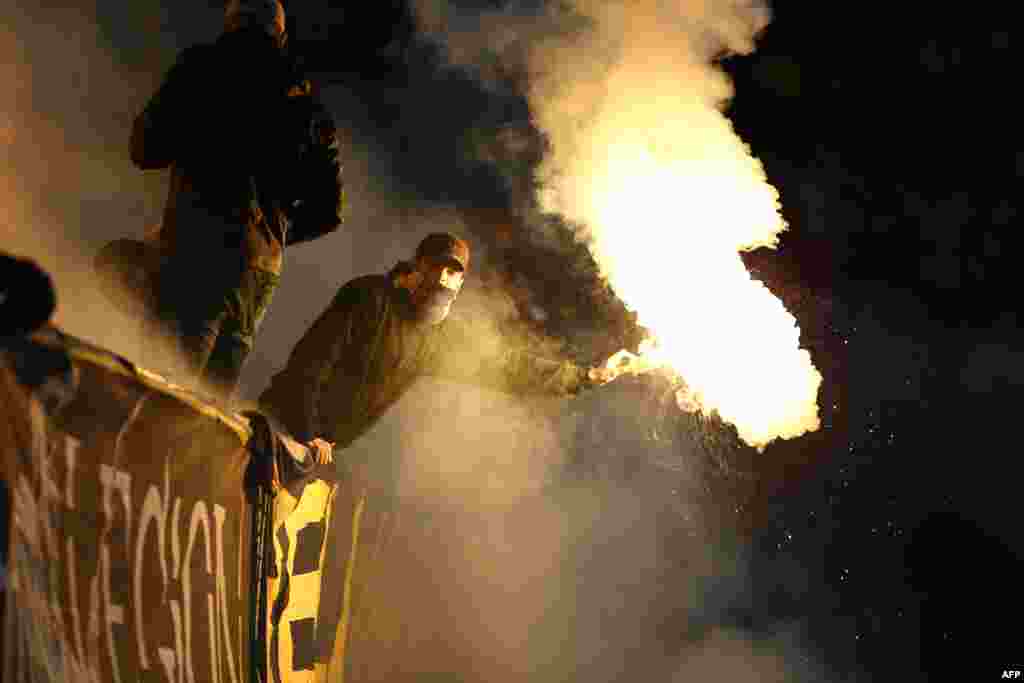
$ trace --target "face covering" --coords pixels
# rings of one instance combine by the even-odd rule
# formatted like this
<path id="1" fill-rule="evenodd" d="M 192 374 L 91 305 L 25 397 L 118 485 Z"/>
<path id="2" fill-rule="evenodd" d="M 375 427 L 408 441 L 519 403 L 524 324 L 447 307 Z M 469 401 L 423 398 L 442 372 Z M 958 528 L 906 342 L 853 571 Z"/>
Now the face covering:
<path id="1" fill-rule="evenodd" d="M 427 293 L 417 307 L 417 318 L 422 321 L 434 325 L 438 324 L 446 318 L 457 296 L 457 292 L 443 287 L 436 287 Z"/>

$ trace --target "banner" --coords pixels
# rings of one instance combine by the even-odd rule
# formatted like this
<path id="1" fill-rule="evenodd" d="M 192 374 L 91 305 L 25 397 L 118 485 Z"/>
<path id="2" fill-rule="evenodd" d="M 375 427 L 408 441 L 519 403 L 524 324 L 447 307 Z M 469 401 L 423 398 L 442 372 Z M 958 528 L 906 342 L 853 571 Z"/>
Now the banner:
<path id="1" fill-rule="evenodd" d="M 321 478 L 315 468 L 306 475 L 283 483 L 273 500 L 271 558 L 267 572 L 266 636 L 269 678 L 274 683 L 353 683 L 380 680 L 378 667 L 395 638 L 379 629 L 379 614 L 375 614 L 377 592 L 390 589 L 383 571 L 386 564 L 385 552 L 395 526 L 396 511 L 389 496 L 373 494 L 365 474 L 358 467 L 340 477 Z"/>
<path id="2" fill-rule="evenodd" d="M 82 681 L 86 683 L 337 683 L 375 680 L 371 654 L 391 641 L 377 633 L 370 590 L 376 590 L 397 510 L 369 493 L 364 474 L 322 478 L 316 467 L 305 474 L 283 444 L 306 451 L 280 433 L 258 441 L 259 466 L 250 468 L 250 421 L 217 408 L 110 353 L 53 332 L 0 351 L 0 539 L 0 680 L 5 683 Z"/>
<path id="3" fill-rule="evenodd" d="M 0 567 L 0 679 L 6 683 L 29 681 L 244 683 L 250 680 L 252 581 L 250 574 L 252 509 L 247 505 L 243 483 L 248 458 L 245 446 L 249 436 L 244 420 L 221 412 L 115 356 L 54 332 L 45 341 L 0 351 L 0 508 L 0 548 L 6 551 Z M 61 382 L 69 395 L 62 401 L 48 397 Z"/>

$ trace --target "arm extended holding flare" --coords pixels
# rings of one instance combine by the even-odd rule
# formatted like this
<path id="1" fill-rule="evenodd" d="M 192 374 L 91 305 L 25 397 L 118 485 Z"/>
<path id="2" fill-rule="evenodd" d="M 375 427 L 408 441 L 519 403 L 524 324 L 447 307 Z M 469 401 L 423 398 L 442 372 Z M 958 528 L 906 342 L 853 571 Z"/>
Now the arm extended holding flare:
<path id="1" fill-rule="evenodd" d="M 602 365 L 591 369 L 592 375 L 600 378 L 600 383 L 611 381 L 623 374 L 639 375 L 660 368 L 660 364 L 646 356 L 635 354 L 624 348 L 609 357 Z"/>
<path id="2" fill-rule="evenodd" d="M 607 383 L 622 374 L 638 367 L 638 357 L 623 349 L 601 365 L 588 368 L 569 361 L 552 360 L 521 349 L 481 350 L 482 344 L 474 340 L 468 328 L 452 321 L 446 347 L 431 370 L 431 374 L 462 381 L 467 381 L 515 394 L 530 395 L 571 396 L 583 390 Z"/>

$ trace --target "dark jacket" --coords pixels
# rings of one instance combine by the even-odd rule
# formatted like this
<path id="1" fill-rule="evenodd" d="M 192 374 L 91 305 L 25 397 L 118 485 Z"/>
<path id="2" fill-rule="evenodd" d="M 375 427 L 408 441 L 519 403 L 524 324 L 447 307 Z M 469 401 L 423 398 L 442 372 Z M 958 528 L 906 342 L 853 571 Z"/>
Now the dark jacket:
<path id="1" fill-rule="evenodd" d="M 551 361 L 517 350 L 488 352 L 468 325 L 451 317 L 437 326 L 413 322 L 408 291 L 394 286 L 386 275 L 360 277 L 344 285 L 328 308 L 293 349 L 286 368 L 276 375 L 259 401 L 302 441 L 318 436 L 334 442 L 343 449 L 366 431 L 423 375 L 433 375 L 481 384 L 513 393 L 565 395 L 577 392 L 588 381 L 586 371 L 570 362 Z"/>
<path id="2" fill-rule="evenodd" d="M 210 258 L 206 265 L 220 264 L 280 273 L 284 246 L 319 237 L 336 229 L 342 221 L 343 192 L 335 126 L 330 115 L 312 94 L 309 82 L 301 79 L 291 61 L 262 34 L 228 32 L 214 43 L 184 49 L 157 92 L 134 122 L 131 139 L 131 159 L 142 169 L 172 168 L 170 191 L 161 231 L 161 246 L 166 257 L 193 261 Z"/>

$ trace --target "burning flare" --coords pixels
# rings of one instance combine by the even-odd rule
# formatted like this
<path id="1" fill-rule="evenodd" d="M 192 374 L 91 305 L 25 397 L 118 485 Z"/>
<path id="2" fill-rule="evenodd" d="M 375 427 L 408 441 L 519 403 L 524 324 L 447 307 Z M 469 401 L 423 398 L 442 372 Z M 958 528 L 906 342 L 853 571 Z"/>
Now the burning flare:
<path id="1" fill-rule="evenodd" d="M 550 135 L 552 151 L 543 170 L 544 205 L 587 227 L 582 236 L 615 292 L 653 335 L 639 357 L 619 353 L 609 360 L 609 367 L 635 372 L 666 365 L 680 373 L 687 387 L 676 396 L 681 407 L 713 411 L 736 426 L 740 437 L 759 450 L 775 438 L 791 438 L 819 428 L 816 396 L 822 379 L 806 350 L 800 349 L 797 321 L 761 282 L 751 279 L 738 252 L 759 247 L 775 247 L 785 224 L 780 215 L 777 193 L 719 108 L 731 94 L 727 78 L 709 62 L 725 47 L 743 51 L 759 27 L 753 7 L 715 2 L 669 4 L 640 1 L 631 4 L 585 3 L 603 8 L 590 41 L 539 53 L 547 65 L 531 96 L 538 124 Z M 610 67 L 595 70 L 598 56 Z"/>

